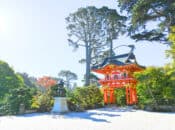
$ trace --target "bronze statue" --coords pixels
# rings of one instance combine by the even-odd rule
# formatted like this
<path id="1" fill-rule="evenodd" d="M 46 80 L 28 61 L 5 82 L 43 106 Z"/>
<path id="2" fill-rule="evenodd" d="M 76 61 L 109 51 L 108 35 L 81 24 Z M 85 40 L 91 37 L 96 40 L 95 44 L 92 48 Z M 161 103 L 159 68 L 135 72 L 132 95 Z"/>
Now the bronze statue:
<path id="1" fill-rule="evenodd" d="M 58 97 L 66 97 L 66 91 L 64 87 L 64 83 L 63 80 L 60 80 L 58 84 L 58 88 L 57 93 L 58 93 Z"/>

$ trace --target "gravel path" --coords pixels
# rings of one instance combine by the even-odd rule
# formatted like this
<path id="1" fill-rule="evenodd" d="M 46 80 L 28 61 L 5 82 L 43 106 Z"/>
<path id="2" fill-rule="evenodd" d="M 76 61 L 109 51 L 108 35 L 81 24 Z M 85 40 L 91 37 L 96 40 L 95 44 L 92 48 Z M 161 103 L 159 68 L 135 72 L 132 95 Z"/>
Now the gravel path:
<path id="1" fill-rule="evenodd" d="M 90 110 L 85 112 L 69 113 L 62 115 L 46 113 L 40 113 L 28 114 L 17 116 L 6 116 L 0 117 L 0 130 L 175 130 L 175 113 L 165 113 L 149 112 L 138 110 L 134 110 L 130 108 L 122 108 L 113 107 L 109 108 L 103 108 L 94 110 Z"/>

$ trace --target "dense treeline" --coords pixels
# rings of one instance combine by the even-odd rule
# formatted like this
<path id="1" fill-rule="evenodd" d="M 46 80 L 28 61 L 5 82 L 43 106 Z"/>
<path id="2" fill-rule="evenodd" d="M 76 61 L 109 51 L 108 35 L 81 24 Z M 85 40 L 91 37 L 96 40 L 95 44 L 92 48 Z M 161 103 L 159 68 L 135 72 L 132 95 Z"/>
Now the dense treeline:
<path id="1" fill-rule="evenodd" d="M 7 114 L 15 114 L 20 113 L 19 108 L 22 105 L 24 105 L 26 109 L 30 109 L 31 104 L 32 96 L 35 92 L 34 88 L 27 87 L 22 77 L 14 72 L 14 70 L 6 63 L 2 61 L 0 61 L 0 115 Z"/>
<path id="2" fill-rule="evenodd" d="M 15 73 L 14 71 L 6 62 L 0 61 L 0 111 L 0 115 L 15 114 L 20 114 L 28 112 L 26 111 L 33 112 L 50 112 L 54 102 L 54 98 L 52 98 L 56 95 L 57 89 L 57 85 L 50 83 L 50 85 L 54 85 L 49 87 L 41 86 L 37 86 L 37 81 L 34 77 L 30 78 L 26 73 Z M 95 108 L 103 106 L 103 98 L 101 92 L 99 88 L 93 85 L 92 86 L 84 87 L 77 87 L 73 89 L 69 89 L 65 86 L 67 89 L 68 105 L 70 109 L 70 110 L 75 111 L 83 111 L 83 110 Z"/>

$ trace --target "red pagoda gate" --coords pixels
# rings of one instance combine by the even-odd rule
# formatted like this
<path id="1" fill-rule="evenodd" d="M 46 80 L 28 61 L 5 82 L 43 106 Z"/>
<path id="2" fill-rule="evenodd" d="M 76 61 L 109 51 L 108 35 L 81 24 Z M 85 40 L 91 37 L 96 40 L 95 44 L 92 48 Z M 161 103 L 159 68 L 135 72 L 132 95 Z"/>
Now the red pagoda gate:
<path id="1" fill-rule="evenodd" d="M 126 101 L 127 105 L 129 105 L 136 104 L 138 99 L 137 98 L 136 86 L 137 82 L 135 78 L 133 77 L 133 73 L 139 71 L 141 71 L 145 68 L 143 67 L 138 65 L 136 61 L 135 56 L 133 53 L 133 50 L 134 46 L 129 46 L 133 48 L 131 49 L 130 53 L 120 55 L 106 58 L 102 64 L 95 66 L 92 67 L 92 71 L 101 74 L 102 74 L 106 77 L 104 79 L 100 79 L 99 82 L 102 86 L 103 87 L 104 99 L 104 103 L 107 104 L 111 104 L 115 103 L 116 96 L 115 98 L 114 94 L 114 91 L 115 89 L 124 88 L 126 93 Z"/>

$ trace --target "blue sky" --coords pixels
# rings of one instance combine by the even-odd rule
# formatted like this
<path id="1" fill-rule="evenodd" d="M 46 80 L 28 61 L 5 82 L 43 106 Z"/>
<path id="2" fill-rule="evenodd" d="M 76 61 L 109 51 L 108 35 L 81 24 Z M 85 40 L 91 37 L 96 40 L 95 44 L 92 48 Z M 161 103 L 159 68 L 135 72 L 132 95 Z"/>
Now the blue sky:
<path id="1" fill-rule="evenodd" d="M 55 0 L 1 0 L 0 3 L 0 60 L 3 60 L 9 63 L 9 65 L 13 67 L 15 71 L 22 72 L 26 72 L 32 76 L 40 77 L 44 75 L 54 76 L 57 77 L 58 72 L 61 70 L 70 70 L 78 74 L 80 80 L 81 80 L 85 71 L 85 66 L 78 63 L 78 60 L 85 55 L 83 48 L 78 50 L 77 52 L 73 52 L 72 47 L 68 46 L 67 37 L 67 33 L 65 19 L 69 14 L 74 12 L 81 7 L 85 7 L 90 5 L 98 7 L 107 6 L 116 9 L 118 4 L 113 0 L 65 0 L 61 1 Z M 136 46 L 135 54 L 139 64 L 147 66 L 153 65 L 154 66 L 162 66 L 169 61 L 165 57 L 164 51 L 169 48 L 165 45 L 157 43 L 140 42 L 136 43 L 132 40 L 126 37 L 120 37 L 119 39 L 114 41 L 115 45 L 117 46 L 121 44 L 135 44 Z M 123 48 L 115 50 L 120 52 Z"/>

